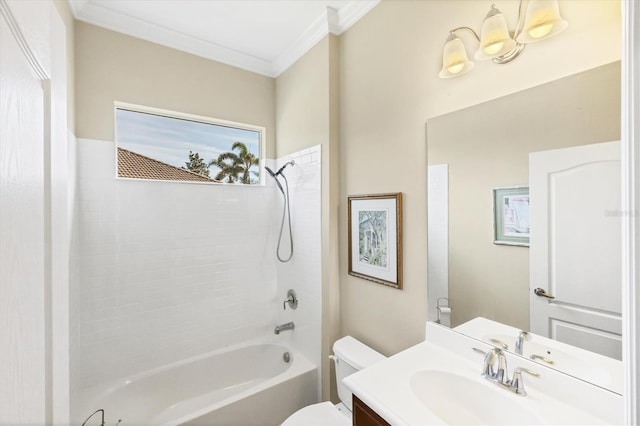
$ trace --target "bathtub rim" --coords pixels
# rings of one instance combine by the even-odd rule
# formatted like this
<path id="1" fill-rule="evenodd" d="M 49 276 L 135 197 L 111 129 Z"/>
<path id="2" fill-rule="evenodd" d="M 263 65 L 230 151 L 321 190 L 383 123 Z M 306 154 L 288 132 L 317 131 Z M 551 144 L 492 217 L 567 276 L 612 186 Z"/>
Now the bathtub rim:
<path id="1" fill-rule="evenodd" d="M 81 424 L 86 418 L 81 413 L 87 413 L 87 416 L 100 407 L 99 400 L 108 397 L 122 387 L 140 380 L 195 362 L 218 355 L 254 346 L 269 345 L 282 347 L 283 351 L 291 354 L 290 366 L 286 370 L 251 387 L 193 412 L 168 423 L 161 423 L 165 425 L 177 425 L 199 417 L 216 409 L 233 403 L 291 378 L 308 372 L 318 368 L 317 366 L 298 351 L 292 348 L 290 342 L 285 341 L 279 342 L 275 339 L 252 339 L 254 340 L 239 343 L 210 351 L 127 376 L 115 379 L 102 383 L 76 390 L 75 405 L 78 409 L 72 410 L 79 414 L 72 417 L 72 424 Z M 113 416 L 114 413 L 104 413 L 108 416 L 108 421 L 117 420 L 118 415 Z"/>

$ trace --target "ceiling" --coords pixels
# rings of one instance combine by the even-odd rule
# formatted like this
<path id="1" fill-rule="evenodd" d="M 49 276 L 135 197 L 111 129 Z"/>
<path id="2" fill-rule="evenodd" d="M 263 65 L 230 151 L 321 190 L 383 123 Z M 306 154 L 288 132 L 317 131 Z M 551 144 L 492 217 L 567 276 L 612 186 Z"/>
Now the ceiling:
<path id="1" fill-rule="evenodd" d="M 68 0 L 75 18 L 95 25 L 268 76 L 275 77 L 284 71 L 326 35 L 330 33 L 338 35 L 347 29 L 378 4 L 379 0 Z"/>

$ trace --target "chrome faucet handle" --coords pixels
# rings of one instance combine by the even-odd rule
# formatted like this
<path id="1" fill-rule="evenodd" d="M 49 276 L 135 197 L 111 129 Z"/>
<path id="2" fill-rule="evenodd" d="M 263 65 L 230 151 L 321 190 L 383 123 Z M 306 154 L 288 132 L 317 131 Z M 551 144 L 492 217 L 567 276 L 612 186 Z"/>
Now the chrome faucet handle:
<path id="1" fill-rule="evenodd" d="M 481 374 L 484 377 L 492 379 L 495 379 L 496 375 L 494 368 L 495 358 L 503 352 L 498 348 L 495 347 L 486 353 L 483 362 L 483 368 Z"/>
<path id="2" fill-rule="evenodd" d="M 524 396 L 528 395 L 524 388 L 524 383 L 522 379 L 522 369 L 516 368 L 514 372 L 513 377 L 509 383 L 510 386 L 516 394 Z"/>
<path id="3" fill-rule="evenodd" d="M 497 354 L 498 364 L 497 369 L 495 373 L 495 380 L 501 383 L 507 383 L 509 382 L 507 370 L 507 364 L 506 357 L 502 351 Z"/>
<path id="4" fill-rule="evenodd" d="M 504 350 L 508 350 L 508 345 L 499 339 L 492 338 L 488 341 L 493 345 L 499 347 Z"/>
<path id="5" fill-rule="evenodd" d="M 539 378 L 540 374 L 536 372 L 526 368 L 522 367 L 517 367 L 514 371 L 513 377 L 508 384 L 511 389 L 517 394 L 526 397 L 527 393 L 524 388 L 524 383 L 522 377 L 522 372 L 528 373 L 530 375 L 534 377 Z"/>
<path id="6" fill-rule="evenodd" d="M 284 300 L 283 305 L 283 310 L 286 310 L 286 304 L 288 303 L 292 303 L 293 301 L 292 297 L 290 296 L 288 297 L 286 297 L 288 298 Z"/>
<path id="7" fill-rule="evenodd" d="M 484 377 L 500 383 L 507 384 L 509 381 L 507 373 L 507 363 L 506 358 L 501 349 L 494 347 L 484 356 L 482 375 Z"/>
<path id="8" fill-rule="evenodd" d="M 517 370 L 527 373 L 532 376 L 538 378 L 540 377 L 540 373 L 538 373 L 532 370 L 525 368 L 521 367 L 518 367 Z"/>
<path id="9" fill-rule="evenodd" d="M 298 299 L 296 293 L 293 289 L 289 289 L 287 293 L 287 297 L 283 303 L 283 310 L 286 310 L 287 303 L 291 309 L 297 309 L 298 305 Z"/>

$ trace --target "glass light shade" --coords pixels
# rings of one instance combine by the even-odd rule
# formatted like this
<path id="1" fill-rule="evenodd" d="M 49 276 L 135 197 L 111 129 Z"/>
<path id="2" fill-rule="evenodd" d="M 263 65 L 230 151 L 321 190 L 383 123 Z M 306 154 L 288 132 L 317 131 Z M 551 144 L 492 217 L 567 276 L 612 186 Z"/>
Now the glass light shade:
<path id="1" fill-rule="evenodd" d="M 443 65 L 439 75 L 440 78 L 452 78 L 464 74 L 473 68 L 474 64 L 468 59 L 466 51 L 462 42 L 458 37 L 451 33 L 444 46 L 443 53 Z"/>
<path id="2" fill-rule="evenodd" d="M 480 46 L 474 56 L 477 60 L 486 60 L 501 56 L 513 50 L 517 47 L 517 43 L 510 36 L 505 18 L 495 6 L 492 6 L 483 23 L 480 38 Z"/>
<path id="3" fill-rule="evenodd" d="M 538 41 L 555 35 L 567 28 L 568 24 L 559 14 L 559 8 L 557 0 L 530 0 L 528 4 L 524 22 L 524 26 L 522 31 L 515 39 L 520 43 L 528 43 Z"/>

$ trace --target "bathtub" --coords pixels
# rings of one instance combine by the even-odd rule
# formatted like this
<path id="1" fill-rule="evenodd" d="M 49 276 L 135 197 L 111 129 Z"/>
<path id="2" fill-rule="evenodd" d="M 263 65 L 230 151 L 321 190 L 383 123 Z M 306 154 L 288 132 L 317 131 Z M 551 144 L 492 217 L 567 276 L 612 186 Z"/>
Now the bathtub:
<path id="1" fill-rule="evenodd" d="M 121 419 L 120 426 L 135 425 L 168 425 L 191 424 L 207 425 L 220 424 L 265 424 L 273 425 L 280 424 L 285 418 L 298 409 L 318 401 L 316 366 L 302 356 L 279 344 L 260 343 L 217 351 L 142 373 L 114 383 L 85 390 L 79 398 L 74 408 L 74 418 L 79 425 L 95 410 L 104 409 L 106 425 L 114 425 Z M 96 414 L 87 424 L 100 424 L 100 415 Z M 289 353 L 289 362 L 284 361 L 283 356 L 285 352 Z"/>

